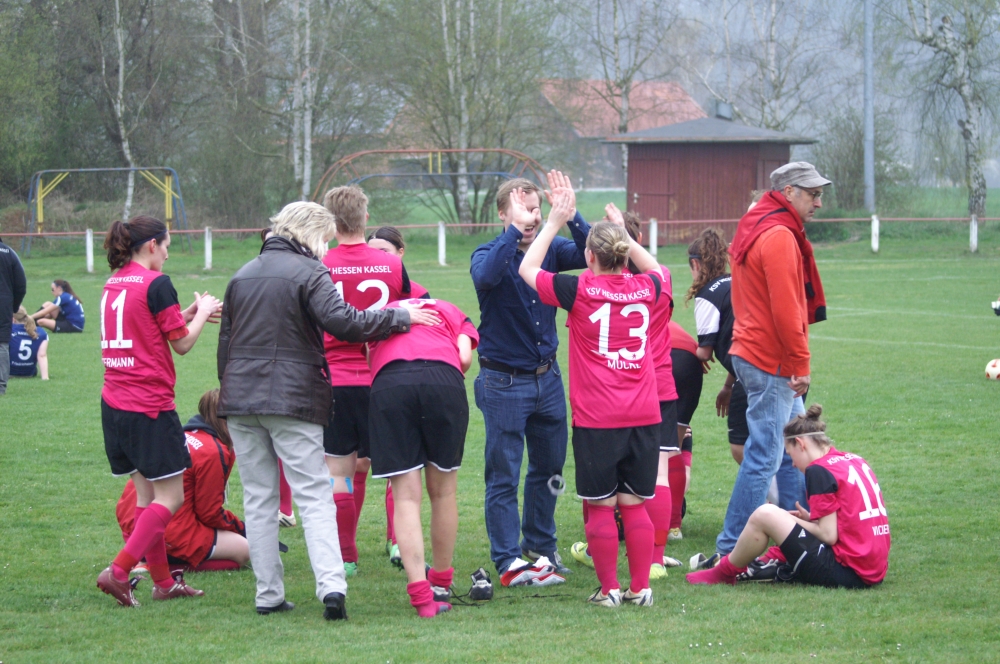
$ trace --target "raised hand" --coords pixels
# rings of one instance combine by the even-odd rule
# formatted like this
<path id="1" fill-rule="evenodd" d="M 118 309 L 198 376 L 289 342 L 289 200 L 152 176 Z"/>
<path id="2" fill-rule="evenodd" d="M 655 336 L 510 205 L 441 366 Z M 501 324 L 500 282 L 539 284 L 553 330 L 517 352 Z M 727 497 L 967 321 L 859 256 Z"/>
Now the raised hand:
<path id="1" fill-rule="evenodd" d="M 222 302 L 207 292 L 199 296 L 195 291 L 196 298 L 195 305 L 197 308 L 197 313 L 205 316 L 206 322 L 218 323 L 221 315 Z"/>
<path id="2" fill-rule="evenodd" d="M 550 205 L 554 205 L 554 196 L 557 191 L 562 191 L 567 192 L 570 197 L 571 212 L 570 218 L 576 215 L 576 199 L 571 180 L 567 175 L 557 170 L 552 170 L 546 175 L 547 183 L 549 188 L 544 193 L 546 200 Z"/>
<path id="3" fill-rule="evenodd" d="M 612 223 L 624 227 L 624 218 L 622 213 L 614 203 L 609 203 L 605 206 L 606 218 Z"/>
<path id="4" fill-rule="evenodd" d="M 534 227 L 537 221 L 534 213 L 528 210 L 525 204 L 525 194 L 523 190 L 519 188 L 512 191 L 510 195 L 510 223 L 523 233 L 528 229 Z"/>
<path id="5" fill-rule="evenodd" d="M 564 226 L 574 215 L 574 198 L 572 193 L 563 188 L 558 188 L 552 192 L 552 196 L 550 202 L 552 206 L 548 216 L 548 222 L 558 227 Z"/>

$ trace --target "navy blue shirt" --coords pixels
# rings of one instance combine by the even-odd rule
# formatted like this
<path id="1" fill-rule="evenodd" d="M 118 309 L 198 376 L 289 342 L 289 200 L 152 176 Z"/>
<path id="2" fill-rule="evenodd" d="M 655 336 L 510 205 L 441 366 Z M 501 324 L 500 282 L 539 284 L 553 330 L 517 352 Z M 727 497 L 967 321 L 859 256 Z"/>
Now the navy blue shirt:
<path id="1" fill-rule="evenodd" d="M 499 362 L 529 372 L 555 357 L 558 341 L 555 319 L 557 308 L 542 303 L 537 293 L 517 273 L 524 254 L 518 247 L 523 235 L 515 226 L 511 225 L 493 241 L 478 247 L 472 254 L 470 270 L 480 306 L 481 316 L 478 351 L 480 357 Z M 573 236 L 572 241 L 560 236 L 555 237 L 542 263 L 542 269 L 553 273 L 586 268 L 584 250 L 590 227 L 578 212 L 568 225 Z"/>

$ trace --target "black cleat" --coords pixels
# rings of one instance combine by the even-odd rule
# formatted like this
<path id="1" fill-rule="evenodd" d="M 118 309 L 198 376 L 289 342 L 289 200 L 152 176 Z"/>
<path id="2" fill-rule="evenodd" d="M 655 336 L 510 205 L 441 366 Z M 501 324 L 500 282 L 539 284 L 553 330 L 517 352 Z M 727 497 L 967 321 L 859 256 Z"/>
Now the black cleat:
<path id="1" fill-rule="evenodd" d="M 260 615 L 269 615 L 273 613 L 285 612 L 293 610 L 295 608 L 295 604 L 286 600 L 280 604 L 272 607 L 262 606 L 256 606 L 256 612 Z"/>
<path id="2" fill-rule="evenodd" d="M 346 609 L 346 599 L 344 594 L 337 592 L 332 592 L 325 596 L 323 601 L 325 606 L 324 618 L 328 620 L 348 620 Z"/>
<path id="3" fill-rule="evenodd" d="M 493 588 L 489 573 L 482 567 L 471 575 L 472 585 L 469 592 L 469 598 L 478 601 L 486 601 L 492 599 L 493 595 Z"/>

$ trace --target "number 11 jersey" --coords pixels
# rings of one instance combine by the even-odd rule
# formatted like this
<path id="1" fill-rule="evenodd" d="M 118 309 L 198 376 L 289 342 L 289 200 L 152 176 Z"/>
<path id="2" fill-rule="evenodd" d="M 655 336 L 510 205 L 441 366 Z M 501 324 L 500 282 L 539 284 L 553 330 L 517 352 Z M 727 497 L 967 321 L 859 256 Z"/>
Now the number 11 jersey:
<path id="1" fill-rule="evenodd" d="M 370 247 L 364 243 L 340 245 L 329 250 L 323 260 L 338 291 L 347 303 L 360 310 L 380 310 L 389 302 L 403 299 L 404 273 L 400 257 Z M 371 376 L 361 343 L 343 342 L 324 332 L 324 345 L 330 372 L 331 384 L 335 386 L 371 386 Z"/>
<path id="2" fill-rule="evenodd" d="M 107 280 L 100 304 L 102 360 L 105 366 L 105 377 L 102 398 L 110 406 L 118 410 L 143 413 L 154 418 L 161 412 L 175 410 L 174 396 L 175 372 L 169 341 L 185 337 L 188 333 L 175 290 L 168 276 L 130 261 Z"/>
<path id="3" fill-rule="evenodd" d="M 651 314 L 660 296 L 661 281 L 656 274 L 622 275 L 597 275 L 588 270 L 577 276 L 539 272 L 536 282 L 538 293 L 544 303 L 569 311 L 569 384 L 573 426 L 602 429 L 647 426 L 661 423 L 653 353 L 648 341 Z"/>

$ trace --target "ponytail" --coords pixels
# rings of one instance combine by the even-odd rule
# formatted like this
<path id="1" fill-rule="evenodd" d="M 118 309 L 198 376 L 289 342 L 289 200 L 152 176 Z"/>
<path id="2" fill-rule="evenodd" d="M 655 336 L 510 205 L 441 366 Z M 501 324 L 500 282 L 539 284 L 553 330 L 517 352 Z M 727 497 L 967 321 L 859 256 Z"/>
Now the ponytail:
<path id="1" fill-rule="evenodd" d="M 153 240 L 159 244 L 166 236 L 168 230 L 164 222 L 149 216 L 142 215 L 131 218 L 128 222 L 114 221 L 105 237 L 104 248 L 106 250 L 109 267 L 113 270 L 122 268 L 131 261 L 133 253 L 148 241 Z"/>
<path id="2" fill-rule="evenodd" d="M 834 444 L 826 435 L 826 423 L 820 419 L 822 412 L 822 406 L 818 404 L 812 404 L 805 413 L 793 418 L 784 428 L 784 435 L 786 442 L 796 437 L 807 436 L 811 438 L 821 447 L 828 448 Z"/>
<path id="3" fill-rule="evenodd" d="M 67 293 L 77 300 L 77 301 L 82 303 L 82 301 L 79 297 L 73 290 L 69 283 L 66 281 L 61 279 L 57 279 L 52 282 L 61 289 L 65 293 Z"/>
<path id="4" fill-rule="evenodd" d="M 36 329 L 37 325 L 35 321 L 27 312 L 28 311 L 22 305 L 13 316 L 14 321 L 24 326 L 27 333 L 32 339 L 36 339 L 38 336 Z"/>
<path id="5" fill-rule="evenodd" d="M 587 238 L 586 245 L 594 255 L 598 263 L 603 269 L 611 271 L 620 270 L 625 264 L 628 258 L 630 247 L 627 233 L 622 227 L 612 223 L 602 221 L 593 225 Z"/>
<path id="6" fill-rule="evenodd" d="M 728 269 L 728 247 L 721 233 L 713 228 L 707 228 L 689 245 L 688 250 L 689 261 L 695 258 L 701 262 L 701 269 L 697 278 L 688 290 L 685 299 L 686 303 L 695 297 L 701 288 L 727 273 Z"/>

